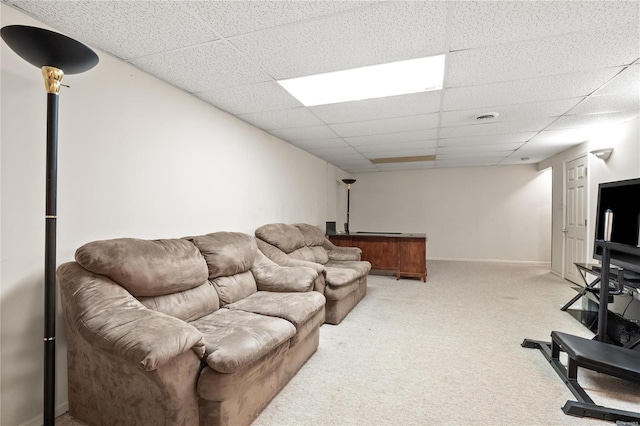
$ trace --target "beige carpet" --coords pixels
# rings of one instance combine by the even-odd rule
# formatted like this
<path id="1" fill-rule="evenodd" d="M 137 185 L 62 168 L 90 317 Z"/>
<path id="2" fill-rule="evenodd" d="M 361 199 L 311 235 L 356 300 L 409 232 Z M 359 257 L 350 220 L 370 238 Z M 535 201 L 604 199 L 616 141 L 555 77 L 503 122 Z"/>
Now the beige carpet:
<path id="1" fill-rule="evenodd" d="M 548 341 L 551 329 L 588 337 L 593 336 L 585 327 L 559 308 L 575 294 L 571 284 L 549 273 L 546 267 L 518 264 L 430 261 L 427 284 L 417 280 L 396 280 L 390 277 L 370 276 L 368 295 L 339 326 L 324 325 L 321 330 L 320 347 L 317 352 L 262 413 L 253 425 L 582 425 L 612 424 L 595 420 L 574 418 L 563 414 L 561 407 L 572 395 L 540 353 L 520 346 L 524 337 Z M 598 404 L 640 412 L 640 385 L 581 370 L 580 382 Z M 62 416 L 58 425 L 73 425 L 68 416 Z"/>

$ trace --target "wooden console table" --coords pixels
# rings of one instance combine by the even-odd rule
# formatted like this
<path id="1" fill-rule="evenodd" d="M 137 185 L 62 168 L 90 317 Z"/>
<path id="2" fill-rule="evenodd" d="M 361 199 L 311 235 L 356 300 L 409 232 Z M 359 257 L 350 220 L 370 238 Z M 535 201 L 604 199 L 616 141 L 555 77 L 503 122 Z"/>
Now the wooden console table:
<path id="1" fill-rule="evenodd" d="M 351 233 L 352 234 L 329 235 L 329 240 L 337 246 L 358 247 L 362 250 L 362 259 L 370 262 L 372 266 L 372 271 L 394 271 L 397 279 L 403 276 L 421 278 L 425 283 L 427 274 L 426 261 L 426 234 L 386 233 Z"/>

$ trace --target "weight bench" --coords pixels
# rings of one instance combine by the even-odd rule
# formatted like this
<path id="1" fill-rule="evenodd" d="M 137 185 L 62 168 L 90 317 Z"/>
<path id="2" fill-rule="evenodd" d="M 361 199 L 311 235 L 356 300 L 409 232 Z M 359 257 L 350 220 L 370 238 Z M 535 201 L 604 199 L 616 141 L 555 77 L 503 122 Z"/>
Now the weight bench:
<path id="1" fill-rule="evenodd" d="M 536 348 L 541 351 L 578 401 L 567 401 L 563 408 L 565 414 L 581 417 L 588 417 L 611 421 L 635 422 L 640 420 L 640 413 L 604 407 L 595 404 L 578 382 L 577 371 L 580 367 L 634 382 L 640 383 L 640 351 L 621 347 L 552 330 L 550 343 L 527 339 L 521 345 L 526 348 Z M 561 350 L 566 353 L 568 360 L 566 369 L 559 359 Z"/>

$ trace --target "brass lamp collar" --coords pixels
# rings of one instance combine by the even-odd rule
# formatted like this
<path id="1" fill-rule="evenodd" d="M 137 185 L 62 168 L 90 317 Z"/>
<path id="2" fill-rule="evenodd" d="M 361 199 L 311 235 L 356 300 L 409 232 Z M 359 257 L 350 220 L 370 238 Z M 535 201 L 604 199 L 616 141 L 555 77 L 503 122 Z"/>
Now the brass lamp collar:
<path id="1" fill-rule="evenodd" d="M 47 93 L 55 94 L 59 94 L 61 84 L 64 74 L 63 70 L 50 66 L 42 66 L 42 72 L 45 82 L 45 86 Z"/>

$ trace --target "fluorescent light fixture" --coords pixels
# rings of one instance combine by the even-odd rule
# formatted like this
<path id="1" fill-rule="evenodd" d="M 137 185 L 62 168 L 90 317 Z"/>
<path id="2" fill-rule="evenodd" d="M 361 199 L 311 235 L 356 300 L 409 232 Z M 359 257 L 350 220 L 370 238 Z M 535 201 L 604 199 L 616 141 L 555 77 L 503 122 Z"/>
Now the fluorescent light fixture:
<path id="1" fill-rule="evenodd" d="M 283 80 L 277 82 L 305 106 L 312 106 L 368 99 L 422 92 L 442 89 L 444 72 L 445 54 L 433 56 L 345 70 Z"/>

